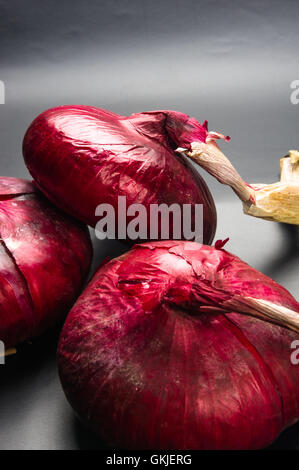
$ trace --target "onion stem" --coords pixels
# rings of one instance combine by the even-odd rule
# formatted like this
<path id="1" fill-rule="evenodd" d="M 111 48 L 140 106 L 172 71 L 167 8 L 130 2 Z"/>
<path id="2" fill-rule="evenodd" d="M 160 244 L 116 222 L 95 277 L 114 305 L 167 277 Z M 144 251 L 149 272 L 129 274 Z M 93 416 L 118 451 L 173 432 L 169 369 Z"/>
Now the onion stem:
<path id="1" fill-rule="evenodd" d="M 299 313 L 284 306 L 262 299 L 258 299 L 250 297 L 242 297 L 237 295 L 232 299 L 225 302 L 221 305 L 225 308 L 257 317 L 269 322 L 280 325 L 299 333 Z"/>
<path id="2" fill-rule="evenodd" d="M 192 142 L 190 151 L 184 149 L 184 154 L 191 158 L 209 173 L 217 179 L 220 183 L 229 185 L 242 201 L 246 203 L 255 203 L 255 192 L 241 177 L 237 171 L 225 155 L 221 151 L 215 142 L 213 141 L 208 143 L 200 142 Z"/>
<path id="3" fill-rule="evenodd" d="M 281 178 L 279 182 L 272 184 L 249 184 L 245 182 L 231 163 L 218 147 L 215 141 L 209 142 L 192 142 L 190 150 L 180 148 L 176 151 L 182 153 L 193 160 L 221 183 L 230 186 L 241 200 L 243 204 L 243 209 L 245 214 L 273 221 L 292 224 L 299 225 L 299 152 L 296 150 L 290 150 L 288 155 L 280 160 Z"/>

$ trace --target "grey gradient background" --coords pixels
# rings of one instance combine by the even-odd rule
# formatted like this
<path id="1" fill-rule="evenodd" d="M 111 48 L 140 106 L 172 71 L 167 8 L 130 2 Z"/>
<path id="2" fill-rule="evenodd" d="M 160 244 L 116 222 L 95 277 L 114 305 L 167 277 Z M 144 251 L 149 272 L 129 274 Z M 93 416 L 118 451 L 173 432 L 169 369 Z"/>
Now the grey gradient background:
<path id="1" fill-rule="evenodd" d="M 248 182 L 272 182 L 278 179 L 279 159 L 291 148 L 299 148 L 299 106 L 290 103 L 291 82 L 299 78 L 298 56 L 299 44 L 299 4 L 296 0 L 272 1 L 134 0 L 74 1 L 0 0 L 0 78 L 6 86 L 6 103 L 0 106 L 0 175 L 29 177 L 21 156 L 21 145 L 24 132 L 35 116 L 46 108 L 63 104 L 88 104 L 105 108 L 121 114 L 156 109 L 177 109 L 209 123 L 209 128 L 231 135 L 232 141 L 220 145 Z M 55 449 L 100 448 L 101 444 L 77 422 L 61 391 L 55 366 L 56 331 L 10 361 L 0 372 L 0 449 Z M 207 180 L 214 195 L 218 210 L 218 238 L 230 237 L 228 249 L 280 282 L 299 299 L 299 245 L 297 231 L 284 226 L 246 217 L 242 214 L 240 205 L 229 189 L 222 186 L 207 176 Z M 95 242 L 94 269 L 106 255 L 114 256 L 126 249 L 117 242 Z M 299 427 L 295 426 L 282 435 L 275 446 L 281 448 L 299 448 Z"/>

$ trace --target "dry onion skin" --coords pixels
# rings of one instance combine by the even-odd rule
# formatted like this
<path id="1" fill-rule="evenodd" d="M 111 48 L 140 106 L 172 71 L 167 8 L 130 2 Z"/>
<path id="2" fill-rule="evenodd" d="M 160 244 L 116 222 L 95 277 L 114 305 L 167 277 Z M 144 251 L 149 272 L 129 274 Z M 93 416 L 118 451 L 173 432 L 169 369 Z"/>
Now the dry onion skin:
<path id="1" fill-rule="evenodd" d="M 24 341 L 39 335 L 48 328 L 64 318 L 80 292 L 89 270 L 92 254 L 91 243 L 87 227 L 76 221 L 51 205 L 30 181 L 6 177 L 0 177 L 0 340 L 4 342 L 7 354 L 15 351 L 13 347 Z"/>
<path id="2" fill-rule="evenodd" d="M 280 160 L 281 178 L 279 182 L 272 184 L 265 185 L 259 184 L 253 184 L 251 185 L 255 191 L 255 204 L 243 203 L 243 209 L 246 214 L 272 221 L 274 221 L 291 224 L 299 225 L 299 152 L 295 150 L 290 150 L 288 155 Z"/>
<path id="3" fill-rule="evenodd" d="M 292 342 L 299 337 L 299 304 L 283 287 L 223 249 L 221 242 L 212 247 L 192 242 L 159 241 L 135 246 L 131 251 L 101 267 L 78 300 L 68 316 L 60 338 L 58 356 L 60 378 L 68 400 L 81 419 L 111 445 L 128 449 L 255 449 L 267 446 L 286 428 L 299 420 L 299 370 L 290 360 Z"/>

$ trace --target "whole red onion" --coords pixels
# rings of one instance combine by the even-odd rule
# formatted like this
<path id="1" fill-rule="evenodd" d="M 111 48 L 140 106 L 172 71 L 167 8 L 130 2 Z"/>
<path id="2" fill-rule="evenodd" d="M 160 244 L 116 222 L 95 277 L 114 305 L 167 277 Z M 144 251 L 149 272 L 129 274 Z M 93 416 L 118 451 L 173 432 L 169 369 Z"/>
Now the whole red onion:
<path id="1" fill-rule="evenodd" d="M 291 344 L 299 335 L 287 328 L 271 323 L 275 321 L 299 332 L 299 305 L 289 292 L 266 276 L 255 270 L 233 255 L 221 249 L 221 244 L 211 247 L 191 242 L 160 241 L 136 246 L 131 251 L 101 267 L 68 316 L 60 338 L 58 359 L 61 381 L 67 397 L 79 416 L 108 442 L 121 448 L 142 449 L 252 449 L 264 447 L 272 442 L 282 430 L 299 419 L 299 367 L 291 364 Z"/>
<path id="2" fill-rule="evenodd" d="M 38 190 L 28 181 L 15 178 L 0 177 L 0 340 L 4 342 L 6 347 L 13 346 L 25 340 L 38 335 L 65 315 L 79 293 L 90 267 L 92 251 L 90 239 L 87 228 L 52 206 Z"/>
<path id="3" fill-rule="evenodd" d="M 152 204 L 203 204 L 203 241 L 208 244 L 213 240 L 216 226 L 216 211 L 212 197 L 204 181 L 198 173 L 193 170 L 186 158 L 174 151 L 179 146 L 188 146 L 188 142 L 210 142 L 222 135 L 207 132 L 207 122 L 201 125 L 193 118 L 174 111 L 157 111 L 134 114 L 128 118 L 98 108 L 87 106 L 62 106 L 45 111 L 34 120 L 26 133 L 23 144 L 23 152 L 26 164 L 37 185 L 53 203 L 85 223 L 94 226 L 99 219 L 95 215 L 95 208 L 102 203 L 111 204 L 117 213 L 118 196 L 126 196 L 127 205 L 138 203 L 148 208 Z"/>

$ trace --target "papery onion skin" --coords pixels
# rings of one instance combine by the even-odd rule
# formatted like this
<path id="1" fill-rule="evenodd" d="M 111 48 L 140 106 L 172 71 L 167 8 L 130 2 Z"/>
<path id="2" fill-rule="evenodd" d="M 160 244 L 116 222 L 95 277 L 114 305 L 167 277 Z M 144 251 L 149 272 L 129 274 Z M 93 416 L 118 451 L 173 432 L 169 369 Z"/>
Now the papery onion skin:
<path id="1" fill-rule="evenodd" d="M 108 443 L 121 448 L 134 449 L 253 449 L 265 447 L 273 441 L 283 429 L 299 420 L 299 379 L 298 368 L 290 363 L 290 345 L 299 335 L 287 329 L 240 313 L 219 313 L 216 308 L 205 313 L 198 310 L 207 305 L 214 305 L 239 293 L 274 302 L 299 312 L 299 304 L 284 288 L 224 250 L 189 242 L 161 241 L 136 246 L 130 252 L 106 264 L 100 268 L 67 317 L 60 339 L 58 351 L 59 373 L 67 398 L 79 416 Z"/>
<path id="2" fill-rule="evenodd" d="M 100 218 L 95 216 L 95 208 L 102 203 L 111 204 L 117 213 L 117 196 L 126 196 L 127 206 L 136 203 L 143 204 L 149 211 L 149 204 L 203 204 L 203 241 L 208 244 L 212 242 L 215 233 L 217 216 L 213 199 L 205 182 L 184 157 L 175 152 L 179 140 L 185 147 L 188 138 L 205 139 L 208 134 L 205 123 L 202 127 L 196 120 L 176 111 L 157 111 L 135 114 L 129 117 L 121 116 L 92 106 L 62 106 L 45 111 L 35 119 L 26 133 L 23 144 L 23 153 L 26 165 L 38 186 L 53 203 L 80 220 L 94 227 Z M 176 143 L 172 138 L 177 134 Z"/>
<path id="3" fill-rule="evenodd" d="M 4 342 L 5 347 L 15 346 L 24 341 L 39 335 L 48 328 L 64 318 L 80 292 L 89 270 L 92 256 L 92 247 L 87 227 L 52 206 L 30 181 L 7 177 L 0 177 L 0 340 Z"/>

